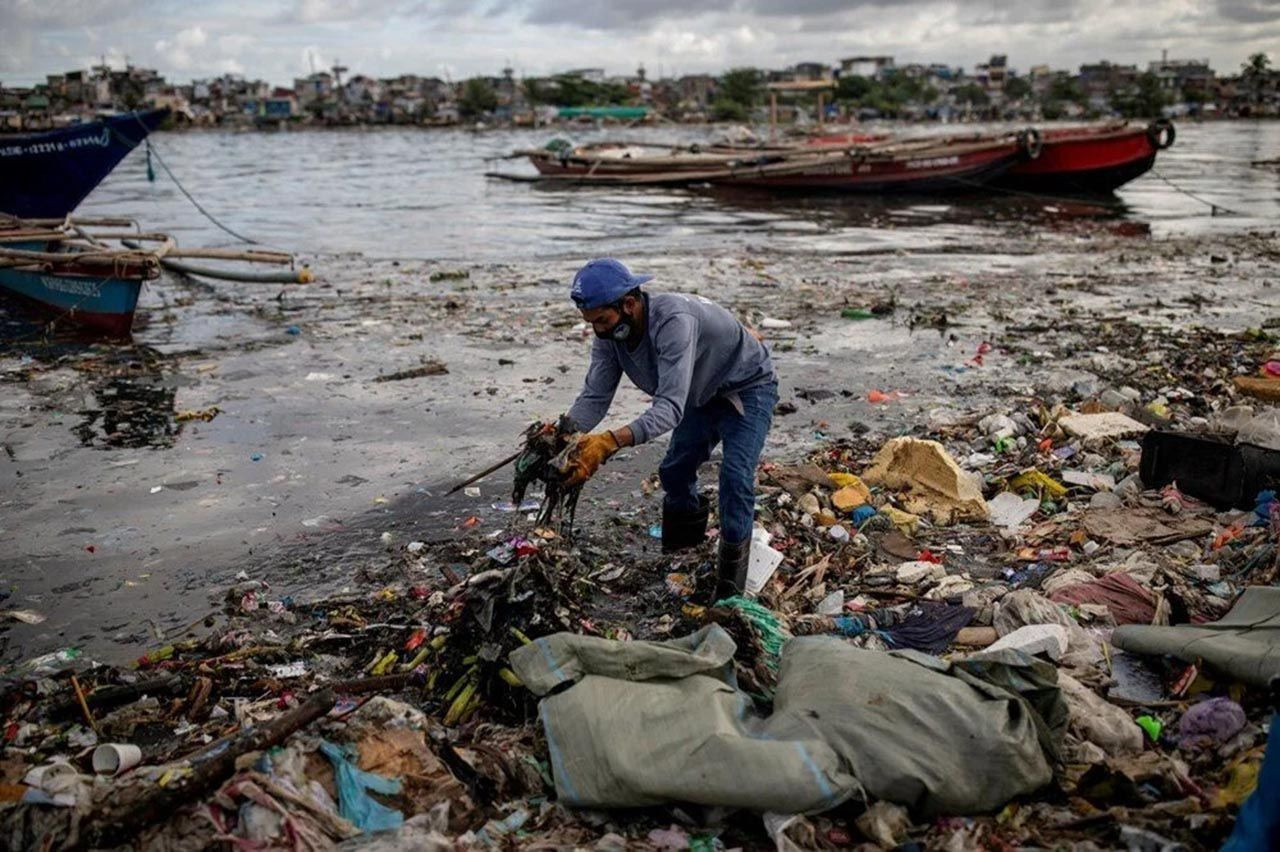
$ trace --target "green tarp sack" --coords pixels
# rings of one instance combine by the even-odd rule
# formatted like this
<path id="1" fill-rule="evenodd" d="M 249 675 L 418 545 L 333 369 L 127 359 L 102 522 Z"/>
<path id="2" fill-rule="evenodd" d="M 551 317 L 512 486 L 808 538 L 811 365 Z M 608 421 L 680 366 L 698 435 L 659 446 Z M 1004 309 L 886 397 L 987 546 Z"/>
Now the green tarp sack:
<path id="1" fill-rule="evenodd" d="M 1216 622 L 1196 625 L 1158 626 L 1123 625 L 1113 631 L 1111 644 L 1130 653 L 1146 655 L 1168 655 L 1190 663 L 1202 660 L 1217 670 L 1254 686 L 1266 686 L 1271 678 L 1280 675 L 1280 587 L 1248 587 L 1223 618 Z"/>
<path id="2" fill-rule="evenodd" d="M 798 637 L 784 645 L 772 715 L 762 718 L 731 676 L 735 643 L 720 626 L 710 625 L 689 636 L 664 642 L 621 642 L 562 633 L 542 638 L 511 653 L 512 668 L 538 696 L 558 795 L 565 804 L 587 807 L 636 807 L 678 802 L 788 813 L 819 813 L 852 797 L 881 798 L 908 806 L 917 817 L 994 811 L 1016 795 L 1032 792 L 1051 780 L 1051 744 L 1065 723 L 1065 709 L 1056 693 L 1056 669 L 1020 654 L 990 659 L 974 670 L 959 671 L 927 655 L 860 650 L 832 637 Z M 1039 706 L 1053 706 L 1052 725 L 1006 684 L 1025 683 L 1038 694 Z M 982 671 L 998 673 L 994 683 L 982 677 Z"/>

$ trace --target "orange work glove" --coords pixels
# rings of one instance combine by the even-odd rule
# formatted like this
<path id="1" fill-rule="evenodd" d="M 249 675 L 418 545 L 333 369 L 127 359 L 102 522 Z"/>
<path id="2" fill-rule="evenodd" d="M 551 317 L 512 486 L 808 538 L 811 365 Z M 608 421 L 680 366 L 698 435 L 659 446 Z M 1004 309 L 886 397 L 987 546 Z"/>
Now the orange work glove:
<path id="1" fill-rule="evenodd" d="M 579 437 L 576 444 L 566 458 L 566 465 L 563 472 L 565 486 L 571 487 L 583 484 L 592 476 L 605 461 L 621 448 L 611 431 L 587 434 Z"/>

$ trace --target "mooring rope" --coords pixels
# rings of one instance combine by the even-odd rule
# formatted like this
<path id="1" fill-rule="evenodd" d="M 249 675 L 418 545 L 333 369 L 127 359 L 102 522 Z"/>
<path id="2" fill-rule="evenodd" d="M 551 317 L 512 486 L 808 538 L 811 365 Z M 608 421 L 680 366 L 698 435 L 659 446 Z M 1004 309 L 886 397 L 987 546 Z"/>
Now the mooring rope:
<path id="1" fill-rule="evenodd" d="M 1171 180 L 1162 174 L 1159 170 L 1152 168 L 1152 174 L 1159 178 L 1176 191 L 1194 200 L 1210 207 L 1211 209 L 1210 216 L 1217 216 L 1217 211 L 1221 210 L 1231 215 L 1240 216 L 1248 215 L 1231 209 L 1224 206 L 1200 197 L 1176 184 Z"/>
<path id="2" fill-rule="evenodd" d="M 185 187 L 162 157 L 158 148 L 148 139 L 146 149 L 148 157 L 148 172 L 151 177 L 150 157 L 154 154 L 155 159 L 181 192 L 205 218 L 221 230 L 233 237 L 247 244 L 258 245 L 262 243 L 238 232 L 223 223 L 203 206 Z M 111 132 L 116 133 L 126 143 L 135 148 L 140 144 L 140 140 L 133 140 L 126 136 L 113 126 Z M 135 112 L 133 117 L 144 130 L 149 131 Z"/>

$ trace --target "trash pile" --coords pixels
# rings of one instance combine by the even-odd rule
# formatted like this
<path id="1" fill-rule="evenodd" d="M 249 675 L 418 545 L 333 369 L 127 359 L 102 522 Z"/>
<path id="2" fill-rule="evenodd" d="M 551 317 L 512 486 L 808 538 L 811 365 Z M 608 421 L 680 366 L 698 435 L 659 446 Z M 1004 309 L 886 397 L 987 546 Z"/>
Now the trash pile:
<path id="1" fill-rule="evenodd" d="M 184 638 L 156 648 L 127 669 L 77 665 L 74 655 L 56 654 L 30 661 L 10 677 L 2 700 L 7 724 L 0 834 L 10 848 L 107 848 L 136 841 L 146 848 L 204 848 L 216 841 L 324 849 L 347 839 L 390 828 L 414 832 L 404 848 L 453 848 L 450 843 L 493 845 L 526 823 L 549 826 L 562 816 L 528 810 L 527 797 L 544 803 L 551 776 L 536 728 L 526 724 L 537 715 L 534 699 L 506 663 L 510 651 L 552 631 L 592 629 L 579 613 L 586 567 L 559 550 L 559 534 L 540 527 L 532 540 L 511 541 L 484 551 L 464 542 L 448 553 L 409 546 L 398 555 L 403 573 L 418 582 L 306 603 L 273 596 L 269 586 L 246 579 L 227 591 L 226 608 L 186 632 L 206 631 L 204 638 Z"/>
<path id="2" fill-rule="evenodd" d="M 951 416 L 909 435 L 825 440 L 797 464 L 762 464 L 748 595 L 703 604 L 713 576 L 711 543 L 674 558 L 619 549 L 617 525 L 569 540 L 548 513 L 527 514 L 524 490 L 564 447 L 556 432 L 529 431 L 509 528 L 492 534 L 465 520 L 452 540 L 391 545 L 386 564 L 352 579 L 352 591 L 318 600 L 287 596 L 244 574 L 220 611 L 173 635 L 126 669 L 98 665 L 68 652 L 31 660 L 8 673 L 0 700 L 6 721 L 0 835 L 9 848 L 336 848 L 439 849 L 547 846 L 602 849 L 835 848 L 915 842 L 926 848 L 1219 848 L 1257 780 L 1275 702 L 1267 683 L 1280 673 L 1280 505 L 1275 488 L 1280 431 L 1274 410 L 1227 375 L 1218 377 L 1230 406 L 1177 391 L 1177 374 L 1158 396 L 1122 385 L 1069 394 L 1038 392 L 1017 410 Z M 1273 361 L 1246 347 L 1265 391 Z M 651 535 L 638 515 L 621 523 Z"/>

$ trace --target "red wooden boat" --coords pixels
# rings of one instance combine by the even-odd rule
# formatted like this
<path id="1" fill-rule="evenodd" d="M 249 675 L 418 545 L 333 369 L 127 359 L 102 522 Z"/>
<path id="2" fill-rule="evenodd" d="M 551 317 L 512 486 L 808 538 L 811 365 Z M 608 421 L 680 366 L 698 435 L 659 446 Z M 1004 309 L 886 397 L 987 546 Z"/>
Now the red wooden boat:
<path id="1" fill-rule="evenodd" d="M 1033 130 L 994 135 L 877 141 L 849 144 L 847 139 L 823 140 L 818 144 L 756 149 L 692 148 L 652 152 L 642 145 L 608 144 L 575 148 L 557 147 L 517 152 L 516 156 L 527 156 L 539 172 L 538 180 L 617 185 L 660 185 L 705 184 L 864 193 L 933 192 L 978 188 L 1037 152 L 1040 136 Z M 492 176 L 521 180 L 521 176 L 497 173 Z"/>
<path id="2" fill-rule="evenodd" d="M 1171 146 L 1176 138 L 1175 127 L 1167 119 L 1160 119 L 1146 126 L 1121 123 L 1048 129 L 1042 132 L 1040 156 L 1020 162 L 991 182 L 997 187 L 1033 192 L 1107 194 L 1151 169 L 1158 152 Z"/>
<path id="3" fill-rule="evenodd" d="M 1117 122 L 1101 125 L 1082 125 L 1041 130 L 1039 150 L 992 179 L 989 183 L 994 187 L 1032 192 L 1049 192 L 1074 194 L 1107 194 L 1151 169 L 1158 151 L 1171 147 L 1176 137 L 1175 127 L 1165 118 L 1146 125 Z M 839 143 L 840 136 L 823 135 L 811 137 L 805 141 L 805 147 L 811 149 L 824 148 Z"/>
<path id="4" fill-rule="evenodd" d="M 810 157 L 795 157 L 774 165 L 736 170 L 733 174 L 707 178 L 707 182 L 738 186 L 880 194 L 967 191 L 980 188 L 1032 155 L 1037 144 L 1034 133 L 1023 132 L 978 140 L 936 140 L 928 143 L 859 147 L 814 154 Z"/>

